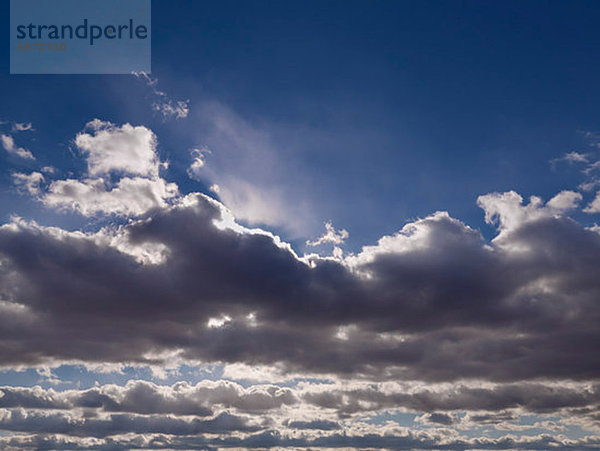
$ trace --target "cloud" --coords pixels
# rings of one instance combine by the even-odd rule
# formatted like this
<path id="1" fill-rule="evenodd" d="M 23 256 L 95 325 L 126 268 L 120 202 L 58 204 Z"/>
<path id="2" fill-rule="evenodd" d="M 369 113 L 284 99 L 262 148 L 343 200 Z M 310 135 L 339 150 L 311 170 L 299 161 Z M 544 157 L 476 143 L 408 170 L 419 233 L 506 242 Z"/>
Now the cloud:
<path id="1" fill-rule="evenodd" d="M 0 387 L 0 428 L 10 436 L 0 438 L 0 446 L 143 448 L 264 447 L 483 448 L 531 448 L 596 446 L 597 436 L 568 441 L 557 434 L 575 428 L 593 432 L 600 430 L 597 357 L 600 235 L 567 216 L 583 202 L 581 193 L 565 190 L 545 202 L 535 195 L 527 202 L 515 191 L 482 195 L 477 199 L 487 222 L 496 228 L 496 237 L 487 241 L 479 231 L 442 211 L 406 223 L 395 233 L 344 257 L 298 256 L 290 244 L 267 230 L 242 226 L 224 204 L 199 192 L 181 196 L 176 185 L 164 180 L 154 132 L 144 127 L 93 120 L 74 140 L 88 167 L 82 176 L 57 179 L 54 171 L 12 174 L 17 187 L 51 208 L 74 210 L 84 215 L 109 214 L 128 218 L 91 232 L 48 227 L 16 217 L 0 227 L 0 361 L 5 369 L 36 368 L 45 387 Z M 140 380 L 59 391 L 57 366 L 67 364 L 145 368 L 171 378 L 182 363 L 195 368 L 215 364 L 217 380 L 160 385 Z M 237 205 L 236 214 L 278 224 L 278 215 L 290 214 L 285 193 L 276 191 L 264 197 L 271 184 L 256 186 L 242 178 L 218 189 L 228 205 Z M 308 245 L 342 244 L 349 234 L 327 222 L 324 234 Z M 206 167 L 201 148 L 192 153 L 192 174 L 213 179 L 212 167 Z M 240 129 L 224 123 L 225 135 L 234 142 Z M 486 426 L 500 438 L 489 438 L 478 433 Z"/>
<path id="2" fill-rule="evenodd" d="M 188 168 L 187 173 L 190 178 L 194 180 L 201 181 L 202 179 L 202 169 L 204 168 L 206 155 L 212 153 L 208 148 L 204 147 L 200 149 L 192 149 L 190 153 L 192 158 L 192 162 Z"/>
<path id="3" fill-rule="evenodd" d="M 35 160 L 34 155 L 28 150 L 23 148 L 16 145 L 12 136 L 4 134 L 0 134 L 0 140 L 5 150 L 10 154 L 12 154 L 24 159 L 31 160 Z"/>
<path id="4" fill-rule="evenodd" d="M 437 413 L 426 414 L 421 417 L 417 419 L 417 421 L 425 423 L 445 425 L 445 426 L 449 426 L 453 425 L 457 420 L 451 415 L 443 413 L 439 413 L 435 412 Z"/>
<path id="5" fill-rule="evenodd" d="M 117 229 L 118 240 L 99 239 L 98 235 L 67 232 L 15 221 L 0 227 L 2 297 L 13 307 L 13 319 L 0 322 L 6 344 L 0 347 L 0 357 L 6 365 L 44 364 L 61 361 L 162 363 L 161 353 L 192 361 L 279 365 L 285 370 L 348 376 L 362 374 L 378 379 L 402 378 L 441 381 L 475 378 L 493 381 L 514 381 L 540 378 L 580 380 L 593 379 L 600 373 L 594 343 L 598 340 L 596 300 L 600 292 L 595 271 L 600 263 L 600 236 L 563 216 L 538 212 L 549 207 L 520 206 L 515 192 L 486 198 L 487 214 L 515 215 L 528 220 L 501 222 L 500 237 L 487 244 L 478 232 L 443 212 L 407 224 L 399 233 L 340 261 L 316 257 L 301 260 L 286 244 L 268 232 L 241 227 L 232 221 L 229 213 L 219 202 L 199 194 L 185 196 L 171 206 L 158 207 L 146 216 Z M 153 266 L 134 258 L 135 249 L 160 245 L 166 250 Z M 221 327 L 208 327 L 209 318 L 230 317 Z"/>
<path id="6" fill-rule="evenodd" d="M 574 151 L 571 152 L 565 153 L 562 157 L 551 160 L 551 164 L 554 165 L 559 162 L 564 161 L 571 164 L 580 163 L 589 163 L 589 154 L 585 154 Z"/>
<path id="7" fill-rule="evenodd" d="M 553 166 L 558 162 L 565 161 L 571 164 L 578 164 L 583 165 L 581 172 L 585 177 L 584 181 L 579 184 L 578 188 L 585 192 L 594 190 L 600 183 L 600 181 L 597 176 L 597 172 L 600 167 L 600 162 L 597 151 L 586 153 L 586 154 L 575 152 L 566 153 L 563 157 L 556 159 L 550 161 Z M 586 206 L 583 211 L 591 214 L 600 212 L 600 201 L 598 196 Z M 590 141 L 590 146 L 599 148 L 598 133 L 587 132 L 583 135 Z M 575 201 L 575 205 L 582 200 L 582 196 L 570 191 L 566 191 L 562 193 L 570 193 L 571 198 L 564 197 L 562 201 L 571 202 Z"/>
<path id="8" fill-rule="evenodd" d="M 336 231 L 331 222 L 325 222 L 326 233 L 314 241 L 307 240 L 306 243 L 307 246 L 318 246 L 325 243 L 341 244 L 349 237 L 349 233 L 345 229 L 341 229 Z"/>
<path id="9" fill-rule="evenodd" d="M 151 209 L 165 206 L 167 200 L 175 197 L 179 193 L 176 185 L 172 183 L 167 183 L 162 179 L 149 179 L 138 177 L 133 178 L 125 177 L 120 179 L 116 185 L 112 187 L 104 178 L 77 180 L 71 179 L 55 181 L 51 183 L 41 202 L 48 206 L 74 210 L 86 216 L 101 213 L 113 214 L 122 216 L 139 215 Z"/>
<path id="10" fill-rule="evenodd" d="M 179 382 L 171 386 L 161 386 L 145 381 L 129 381 L 125 386 L 107 385 L 84 390 L 69 390 L 58 392 L 52 389 L 44 390 L 39 387 L 28 388 L 24 387 L 0 387 L 0 408 L 34 408 L 50 410 L 70 410 L 76 408 L 95 409 L 97 414 L 115 412 L 121 412 L 137 414 L 165 414 L 183 416 L 191 415 L 205 417 L 212 415 L 212 408 L 234 409 L 242 413 L 260 413 L 299 403 L 292 389 L 270 385 L 257 385 L 245 388 L 236 383 L 228 381 L 202 381 L 195 385 L 184 382 Z"/>
<path id="11" fill-rule="evenodd" d="M 12 131 L 15 132 L 28 131 L 32 131 L 36 130 L 33 127 L 32 123 L 18 123 L 16 122 L 12 124 Z"/>
<path id="12" fill-rule="evenodd" d="M 322 384 L 301 384 L 299 397 L 304 402 L 328 409 L 333 409 L 339 417 L 346 417 L 391 409 L 405 409 L 412 412 L 436 414 L 458 412 L 469 412 L 479 415 L 487 415 L 491 412 L 511 410 L 514 418 L 523 413 L 556 414 L 563 410 L 595 406 L 600 400 L 599 386 L 584 383 L 576 384 L 541 383 L 531 382 L 493 384 L 467 381 L 456 384 L 429 384 L 425 386 L 417 382 L 378 382 L 366 381 L 363 382 Z"/>
<path id="13" fill-rule="evenodd" d="M 284 226 L 289 224 L 295 233 L 299 233 L 298 224 L 303 222 L 302 219 L 294 220 L 290 223 L 285 217 L 290 214 L 302 216 L 304 209 L 302 205 L 291 206 L 286 199 L 286 195 L 280 188 L 260 186 L 252 182 L 248 182 L 242 179 L 223 177 L 222 182 L 218 184 L 219 188 L 219 196 L 223 201 L 235 214 L 236 218 L 247 222 L 252 225 Z M 290 210 L 297 210 L 291 214 Z"/>
<path id="14" fill-rule="evenodd" d="M 75 139 L 75 144 L 86 158 L 89 175 L 94 177 L 116 172 L 147 177 L 158 177 L 160 164 L 156 151 L 156 137 L 152 131 L 142 126 L 134 127 L 127 123 L 120 127 L 108 122 L 95 119 L 87 124 L 86 129 L 90 132 L 80 132 Z"/>
<path id="15" fill-rule="evenodd" d="M 43 411 L 15 409 L 0 410 L 0 426 L 6 431 L 16 431 L 28 433 L 63 434 L 86 437 L 104 437 L 121 433 L 140 434 L 156 433 L 174 435 L 193 435 L 205 433 L 216 434 L 237 431 L 249 431 L 258 430 L 256 426 L 247 424 L 247 419 L 224 413 L 211 419 L 204 420 L 196 418 L 191 419 L 175 418 L 164 416 L 145 416 L 125 414 L 111 414 L 104 418 L 95 418 L 79 417 L 72 413 L 54 412 L 49 413 Z"/>
<path id="16" fill-rule="evenodd" d="M 165 118 L 174 118 L 179 119 L 188 117 L 189 111 L 189 100 L 182 101 L 180 100 L 174 101 L 170 99 L 161 102 L 157 102 L 153 103 L 153 109 L 161 114 Z"/>
<path id="17" fill-rule="evenodd" d="M 117 126 L 111 123 L 95 119 L 87 124 L 85 130 L 76 136 L 75 144 L 87 161 L 87 174 L 81 179 L 52 180 L 45 191 L 40 191 L 41 174 L 33 173 L 28 176 L 16 176 L 15 182 L 25 187 L 45 205 L 62 210 L 73 210 L 85 216 L 101 213 L 119 216 L 137 216 L 155 208 L 165 207 L 170 201 L 180 195 L 176 184 L 167 182 L 158 175 L 164 164 L 160 162 L 156 149 L 157 141 L 153 132 L 146 127 L 127 124 Z M 56 171 L 45 168 L 48 174 L 52 174 Z"/>
<path id="18" fill-rule="evenodd" d="M 339 423 L 333 421 L 323 420 L 313 420 L 311 421 L 292 421 L 287 423 L 287 427 L 294 429 L 313 429 L 326 431 L 331 430 L 336 430 L 341 428 Z"/>
<path id="19" fill-rule="evenodd" d="M 178 119 L 182 119 L 187 117 L 189 113 L 189 100 L 175 100 L 170 98 L 165 92 L 158 89 L 158 79 L 150 77 L 146 72 L 134 72 L 133 75 L 145 82 L 147 86 L 151 88 L 155 98 L 155 100 L 152 105 L 153 110 L 161 114 L 164 120 L 173 118 Z"/>
<path id="20" fill-rule="evenodd" d="M 469 447 L 476 444 L 493 449 L 499 443 L 501 449 L 522 448 L 532 437 L 514 435 L 499 442 L 481 435 L 475 429 L 484 425 L 503 431 L 546 431 L 550 433 L 565 430 L 567 424 L 563 420 L 547 421 L 547 412 L 579 425 L 591 417 L 600 398 L 597 385 L 532 383 L 516 384 L 488 384 L 477 382 L 462 384 L 430 384 L 426 386 L 419 382 L 378 382 L 368 381 L 302 382 L 292 387 L 269 385 L 244 386 L 230 381 L 205 381 L 193 385 L 182 381 L 168 386 L 133 380 L 122 386 L 110 384 L 86 389 L 55 390 L 36 387 L 0 387 L 0 428 L 21 434 L 36 433 L 38 440 L 50 434 L 60 434 L 63 440 L 70 441 L 76 438 L 109 438 L 124 447 L 128 446 L 123 441 L 164 434 L 169 436 L 152 443 L 159 449 L 182 445 L 189 440 L 187 448 L 207 445 L 208 434 L 220 434 L 213 446 L 263 447 L 268 446 L 340 446 L 395 447 L 410 435 L 427 449 Z M 400 427 L 390 409 L 400 409 L 404 412 L 416 412 L 412 426 Z M 390 420 L 380 425 L 366 422 L 368 412 L 386 414 Z M 598 437 L 590 436 L 584 442 L 570 441 L 554 436 L 554 444 L 597 443 Z M 469 433 L 470 439 L 448 429 L 438 429 L 451 425 Z M 521 422 L 521 416 L 531 417 L 532 411 L 539 414 L 534 424 Z M 341 443 L 338 431 L 343 429 L 345 438 Z M 143 448 L 152 448 L 151 443 L 138 443 Z M 84 447 L 99 444 L 88 442 Z"/>
<path id="21" fill-rule="evenodd" d="M 592 201 L 583 211 L 587 213 L 593 214 L 596 213 L 600 213 L 600 191 L 596 193 L 596 197 Z"/>
<path id="22" fill-rule="evenodd" d="M 443 450 L 484 449 L 488 450 L 510 449 L 546 450 L 551 449 L 577 450 L 598 447 L 600 440 L 595 436 L 588 436 L 577 439 L 569 439 L 563 436 L 555 436 L 544 434 L 516 437 L 512 435 L 503 435 L 497 438 L 452 436 L 445 431 L 413 431 L 398 428 L 385 433 L 372 432 L 364 435 L 335 433 L 315 438 L 280 434 L 273 430 L 252 434 L 239 435 L 231 437 L 190 436 L 155 434 L 147 434 L 135 436 L 121 434 L 103 438 L 87 437 L 69 437 L 62 434 L 29 435 L 25 434 L 6 437 L 0 437 L 0 442 L 5 449 L 84 449 L 199 449 L 242 448 L 246 449 L 285 448 L 322 448 L 397 449 L 401 450 L 420 449 L 439 449 Z"/>
<path id="23" fill-rule="evenodd" d="M 316 411 L 328 422 L 341 418 L 361 418 L 366 413 L 375 413 L 392 409 L 403 409 L 408 412 L 435 414 L 458 412 L 468 412 L 480 422 L 492 412 L 506 412 L 501 421 L 517 419 L 521 414 L 557 414 L 568 412 L 570 417 L 590 415 L 584 408 L 593 409 L 600 401 L 600 388 L 597 384 L 575 383 L 540 383 L 534 382 L 498 384 L 467 382 L 456 384 L 430 384 L 426 386 L 417 382 L 384 382 L 353 380 L 318 382 L 302 382 L 293 387 L 269 384 L 242 385 L 228 380 L 202 381 L 194 385 L 186 382 L 178 382 L 172 385 L 160 385 L 140 380 L 133 380 L 122 386 L 109 384 L 84 390 L 69 390 L 59 391 L 37 387 L 0 387 L 0 408 L 14 408 L 56 410 L 88 409 L 98 415 L 114 412 L 138 414 L 161 414 L 181 416 L 193 415 L 202 417 L 211 416 L 214 411 L 232 410 L 239 414 L 274 414 L 284 411 L 297 421 L 302 422 L 304 416 Z M 292 427 L 303 428 L 302 423 Z"/>
<path id="24" fill-rule="evenodd" d="M 546 207 L 555 212 L 562 213 L 567 211 L 572 210 L 577 208 L 579 203 L 583 198 L 581 194 L 573 191 L 566 190 L 562 191 L 547 202 Z"/>
<path id="25" fill-rule="evenodd" d="M 320 226 L 320 221 L 315 221 L 312 202 L 307 201 L 307 190 L 310 182 L 299 169 L 297 155 L 291 149 L 293 144 L 287 139 L 282 143 L 278 137 L 281 133 L 276 127 L 257 120 L 250 121 L 218 102 L 203 102 L 198 109 L 198 122 L 203 126 L 197 139 L 201 139 L 212 151 L 210 165 L 204 166 L 202 176 L 209 184 L 219 185 L 219 197 L 227 207 L 231 209 L 238 219 L 252 225 L 265 225 L 285 228 L 286 232 L 295 237 L 305 237 L 305 230 Z"/>
<path id="26" fill-rule="evenodd" d="M 13 183 L 21 190 L 33 196 L 40 194 L 40 186 L 45 180 L 44 176 L 39 172 L 33 172 L 29 174 L 19 173 L 12 173 Z"/>
<path id="27" fill-rule="evenodd" d="M 560 192 L 545 204 L 541 198 L 537 196 L 531 196 L 528 204 L 523 204 L 523 198 L 517 193 L 513 191 L 502 193 L 492 193 L 477 197 L 477 203 L 485 211 L 485 221 L 489 224 L 493 224 L 497 223 L 501 232 L 497 239 L 499 240 L 505 234 L 524 225 L 526 223 L 552 217 L 560 217 L 564 215 L 568 212 L 577 208 L 579 203 L 582 199 L 582 194 L 575 192 L 567 190 Z"/>

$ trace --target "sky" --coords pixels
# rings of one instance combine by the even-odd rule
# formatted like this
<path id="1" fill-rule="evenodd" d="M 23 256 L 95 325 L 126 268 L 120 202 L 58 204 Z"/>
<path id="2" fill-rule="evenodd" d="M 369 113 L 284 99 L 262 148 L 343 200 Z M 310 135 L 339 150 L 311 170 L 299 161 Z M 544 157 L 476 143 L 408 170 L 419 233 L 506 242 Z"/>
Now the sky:
<path id="1" fill-rule="evenodd" d="M 600 449 L 600 328 L 600 125 L 597 107 L 600 103 L 600 3 L 592 1 L 429 1 L 152 1 L 152 72 L 121 75 L 9 75 L 9 47 L 0 48 L 0 446 L 4 449 L 549 449 Z M 9 2 L 2 2 L 0 26 L 8 33 Z"/>

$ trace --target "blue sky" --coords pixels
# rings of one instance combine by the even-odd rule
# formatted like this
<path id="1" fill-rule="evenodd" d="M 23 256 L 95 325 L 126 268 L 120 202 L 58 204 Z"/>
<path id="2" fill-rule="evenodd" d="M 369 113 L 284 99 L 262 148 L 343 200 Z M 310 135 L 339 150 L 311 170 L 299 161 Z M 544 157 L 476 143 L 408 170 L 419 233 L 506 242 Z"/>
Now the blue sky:
<path id="1" fill-rule="evenodd" d="M 482 214 L 475 204 L 478 194 L 514 189 L 524 195 L 551 196 L 578 183 L 577 176 L 561 168 L 552 172 L 548 161 L 572 150 L 585 152 L 588 144 L 581 134 L 595 130 L 598 68 L 595 56 L 599 38 L 593 30 L 598 7 L 582 1 L 575 8 L 557 1 L 541 9 L 538 4 L 449 3 L 432 6 L 398 2 L 379 2 L 367 7 L 359 2 L 267 5 L 256 1 L 242 5 L 187 2 L 176 9 L 157 1 L 153 6 L 153 75 L 174 99 L 189 99 L 192 106 L 215 101 L 254 129 L 268 133 L 275 154 L 286 156 L 285 173 L 309 173 L 310 181 L 298 176 L 296 191 L 302 190 L 314 208 L 309 223 L 292 235 L 313 236 L 323 221 L 330 220 L 349 230 L 356 247 L 393 232 L 408 219 L 444 209 L 476 226 L 482 226 Z M 74 164 L 66 144 L 91 117 L 119 123 L 147 124 L 159 135 L 160 152 L 173 163 L 169 176 L 184 183 L 190 148 L 213 144 L 203 130 L 207 123 L 193 108 L 186 121 L 166 121 L 147 107 L 152 100 L 148 89 L 131 76 L 10 76 L 1 108 L 2 117 L 37 124 L 38 158 Z M 359 208 L 369 209 L 370 215 L 357 214 L 344 200 L 349 193 Z M 8 65 L 6 52 L 2 63 L 6 74 Z M 198 185 L 186 185 L 187 190 L 198 190 Z"/>
<path id="2" fill-rule="evenodd" d="M 1 390 L 0 429 L 30 435 L 4 444 L 22 448 L 38 439 L 50 447 L 139 446 L 117 430 L 103 436 L 115 414 L 130 415 L 132 434 L 168 434 L 171 446 L 290 446 L 455 447 L 598 446 L 598 366 L 593 357 L 600 288 L 595 279 L 599 257 L 600 88 L 599 35 L 600 5 L 596 2 L 410 2 L 406 1 L 212 2 L 152 1 L 152 73 L 124 75 L 9 75 L 8 45 L 0 52 L 0 225 L 0 287 L 0 306 L 22 331 L 0 321 Z M 115 402 L 98 404 L 97 420 L 68 433 L 55 412 L 79 413 L 87 398 L 100 393 Z M 56 391 L 47 410 L 27 411 L 12 392 L 21 386 L 23 399 L 42 395 L 24 390 L 36 384 Z M 196 420 L 182 418 L 177 382 L 189 398 L 198 399 Z M 162 408 L 127 407 L 127 399 L 150 394 Z M 1 26 L 8 36 L 9 3 L 0 4 Z M 35 429 L 37 415 L 49 420 L 47 429 Z M 169 426 L 161 415 L 175 415 L 181 424 Z M 436 392 L 442 402 L 418 403 Z M 223 401 L 226 389 L 236 393 L 237 401 Z M 252 397 L 256 391 L 265 395 L 262 404 Z"/>

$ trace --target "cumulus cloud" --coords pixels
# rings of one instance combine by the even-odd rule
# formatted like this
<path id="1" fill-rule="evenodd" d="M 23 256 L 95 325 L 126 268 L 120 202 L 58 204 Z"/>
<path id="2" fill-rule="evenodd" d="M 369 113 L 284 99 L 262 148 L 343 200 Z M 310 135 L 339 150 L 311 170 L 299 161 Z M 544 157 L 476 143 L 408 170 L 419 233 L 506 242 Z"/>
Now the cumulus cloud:
<path id="1" fill-rule="evenodd" d="M 251 434 L 238 434 L 230 436 L 191 436 L 156 434 L 146 434 L 134 436 L 127 434 L 120 434 L 105 438 L 85 437 L 72 437 L 61 434 L 32 435 L 26 434 L 9 437 L 0 437 L 0 443 L 6 449 L 90 449 L 210 449 L 214 448 L 255 449 L 277 448 L 282 449 L 313 448 L 336 449 L 342 447 L 354 449 L 396 449 L 400 450 L 423 449 L 445 449 L 449 450 L 464 449 L 517 449 L 540 450 L 554 449 L 575 450 L 596 448 L 600 443 L 598 436 L 588 436 L 577 439 L 541 434 L 516 437 L 512 434 L 492 438 L 449 435 L 447 430 L 435 431 L 411 431 L 406 428 L 396 427 L 384 432 L 372 431 L 363 435 L 356 433 L 330 433 L 317 437 L 282 434 L 274 430 Z"/>
<path id="2" fill-rule="evenodd" d="M 196 418 L 191 419 L 175 418 L 164 416 L 145 416 L 125 414 L 112 414 L 102 418 L 90 418 L 83 416 L 79 417 L 72 413 L 54 412 L 50 413 L 38 410 L 4 409 L 0 411 L 0 423 L 3 430 L 34 433 L 65 434 L 86 437 L 104 437 L 121 433 L 140 434 L 156 433 L 174 435 L 193 435 L 205 433 L 220 433 L 238 431 L 256 431 L 257 427 L 250 424 L 243 418 L 224 413 L 214 418 L 205 420 Z"/>
<path id="3" fill-rule="evenodd" d="M 126 124 L 120 127 L 108 122 L 95 119 L 86 125 L 87 131 L 79 133 L 75 139 L 75 144 L 86 158 L 89 176 L 96 176 L 104 175 L 114 172 L 121 172 L 126 174 L 157 178 L 159 170 L 159 162 L 156 152 L 156 137 L 152 131 L 145 127 Z"/>
<path id="4" fill-rule="evenodd" d="M 81 179 L 52 180 L 45 191 L 40 191 L 41 173 L 32 173 L 26 178 L 22 175 L 15 178 L 15 182 L 27 188 L 31 194 L 37 195 L 40 201 L 50 207 L 67 210 L 74 210 L 86 216 L 102 213 L 120 216 L 139 215 L 154 208 L 165 207 L 169 201 L 179 196 L 177 184 L 166 182 L 159 174 L 162 166 L 156 150 L 157 141 L 153 132 L 146 127 L 127 124 L 117 126 L 111 123 L 95 119 L 87 124 L 85 130 L 76 136 L 75 144 L 87 161 L 87 174 Z M 55 172 L 46 167 L 46 171 L 49 175 Z"/>
<path id="5" fill-rule="evenodd" d="M 165 206 L 167 200 L 174 197 L 179 193 L 176 184 L 165 182 L 162 178 L 150 179 L 138 177 L 130 178 L 125 176 L 113 186 L 103 178 L 78 180 L 71 179 L 54 181 L 50 185 L 43 197 L 43 202 L 48 206 L 74 210 L 86 216 L 98 213 L 106 213 L 120 215 L 139 215 L 153 208 Z"/>
<path id="6" fill-rule="evenodd" d="M 16 145 L 12 136 L 4 134 L 0 134 L 0 140 L 4 149 L 10 154 L 12 154 L 24 159 L 29 160 L 35 160 L 34 155 L 28 150 L 24 148 L 20 147 Z"/>
<path id="7" fill-rule="evenodd" d="M 57 232 L 15 221 L 0 228 L 0 251 L 5 262 L 1 268 L 3 299 L 27 307 L 15 316 L 23 326 L 16 335 L 29 337 L 19 341 L 9 334 L 11 345 L 0 346 L 0 356 L 5 364 L 29 364 L 58 361 L 159 363 L 161 351 L 177 351 L 179 358 L 200 361 L 258 364 L 281 364 L 285 369 L 344 375 L 368 374 L 378 378 L 413 378 L 429 380 L 454 380 L 467 377 L 501 381 L 544 378 L 590 379 L 598 376 L 596 350 L 598 313 L 594 303 L 600 291 L 595 274 L 600 260 L 600 236 L 566 217 L 543 214 L 510 225 L 500 240 L 487 245 L 479 233 L 442 212 L 406 225 L 397 235 L 382 238 L 379 243 L 341 261 L 315 257 L 304 261 L 272 234 L 222 222 L 230 214 L 219 202 L 202 195 L 191 195 L 120 228 L 120 247 L 87 235 Z M 146 245 L 162 245 L 166 250 L 159 264 L 144 265 L 124 250 L 125 242 L 130 249 Z M 499 197 L 510 200 L 508 214 L 514 214 L 518 199 L 511 193 Z M 209 318 L 230 317 L 221 327 L 208 327 Z M 2 326 L 14 333 L 14 321 Z M 501 204 L 489 203 L 490 215 Z M 561 367 L 556 361 L 570 362 Z"/>
<path id="8" fill-rule="evenodd" d="M 572 191 L 566 190 L 562 191 L 547 202 L 546 206 L 552 211 L 560 213 L 566 212 L 577 208 L 580 201 L 582 200 L 583 196 L 579 193 Z"/>
<path id="9" fill-rule="evenodd" d="M 130 381 L 125 386 L 107 385 L 84 390 L 68 390 L 59 392 L 52 389 L 46 390 L 39 387 L 0 387 L 0 408 L 37 408 L 49 410 L 69 410 L 75 408 L 95 409 L 97 413 L 124 412 L 138 414 L 151 414 L 190 415 L 206 417 L 212 415 L 212 409 L 220 407 L 246 413 L 260 413 L 300 402 L 292 389 L 270 385 L 257 385 L 245 388 L 238 384 L 230 381 L 210 381 L 206 380 L 194 385 L 184 382 L 179 382 L 171 386 L 161 386 L 145 381 Z"/>
<path id="10" fill-rule="evenodd" d="M 559 193 L 544 204 L 543 200 L 537 196 L 531 196 L 528 204 L 523 204 L 523 198 L 517 193 L 513 191 L 502 193 L 493 193 L 479 196 L 477 201 L 479 206 L 485 211 L 485 221 L 490 224 L 498 223 L 501 237 L 503 232 L 507 233 L 510 231 L 518 228 L 526 223 L 552 217 L 560 217 L 572 210 L 576 209 L 582 198 L 582 194 L 572 191 L 566 190 Z"/>
<path id="11" fill-rule="evenodd" d="M 159 434 L 196 439 L 191 448 L 195 449 L 204 432 L 222 434 L 220 445 L 228 444 L 241 434 L 249 440 L 238 442 L 251 447 L 269 446 L 263 439 L 277 430 L 277 437 L 285 443 L 292 437 L 304 439 L 298 446 L 339 438 L 336 431 L 341 429 L 357 443 L 377 447 L 381 436 L 405 436 L 410 430 L 418 436 L 431 438 L 428 447 L 440 446 L 444 432 L 437 428 L 455 425 L 462 430 L 486 425 L 500 431 L 562 431 L 570 424 L 585 425 L 600 399 L 598 385 L 533 383 L 501 384 L 470 383 L 464 384 L 432 384 L 425 386 L 419 382 L 323 381 L 302 382 L 292 387 L 262 384 L 245 386 L 229 381 L 205 381 L 193 385 L 182 381 L 171 385 L 158 385 L 144 381 L 130 381 L 124 386 L 110 384 L 83 390 L 75 389 L 60 391 L 38 387 L 0 387 L 0 428 L 21 433 L 56 434 L 73 437 L 119 438 L 118 434 Z M 394 420 L 380 425 L 368 423 L 366 413 L 393 412 L 395 408 L 415 413 L 412 427 L 401 427 Z M 544 420 L 549 413 L 556 418 L 557 413 L 566 417 L 570 423 Z M 522 415 L 530 416 L 535 412 L 540 420 L 530 424 L 521 422 Z M 163 444 L 166 448 L 178 442 L 170 441 Z M 450 435 L 455 440 L 460 439 L 455 432 Z M 526 437 L 512 437 L 516 440 L 527 440 Z"/>

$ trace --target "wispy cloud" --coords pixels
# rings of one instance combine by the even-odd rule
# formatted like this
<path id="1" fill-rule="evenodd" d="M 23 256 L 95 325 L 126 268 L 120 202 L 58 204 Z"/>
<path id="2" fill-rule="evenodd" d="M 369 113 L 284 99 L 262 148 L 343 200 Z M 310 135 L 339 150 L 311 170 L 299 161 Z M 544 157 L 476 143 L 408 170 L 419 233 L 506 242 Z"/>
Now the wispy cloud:
<path id="1" fill-rule="evenodd" d="M 16 145 L 13 137 L 5 134 L 0 134 L 0 140 L 4 149 L 10 154 L 14 155 L 27 160 L 35 160 L 34 155 L 28 150 L 22 147 Z"/>
<path id="2" fill-rule="evenodd" d="M 34 131 L 33 125 L 30 123 L 18 123 L 14 122 L 12 126 L 12 130 L 13 132 L 30 131 Z"/>
<path id="3" fill-rule="evenodd" d="M 189 100 L 175 100 L 168 96 L 166 92 L 158 89 L 158 79 L 150 77 L 146 72 L 134 72 L 133 75 L 145 82 L 148 87 L 151 88 L 154 98 L 152 105 L 153 110 L 160 114 L 165 119 L 182 119 L 187 117 L 189 113 Z"/>

